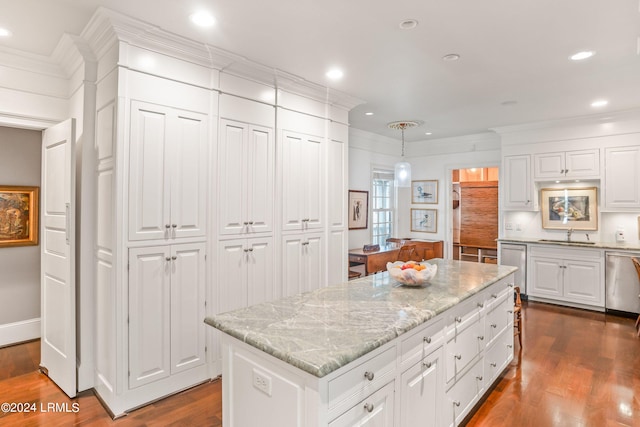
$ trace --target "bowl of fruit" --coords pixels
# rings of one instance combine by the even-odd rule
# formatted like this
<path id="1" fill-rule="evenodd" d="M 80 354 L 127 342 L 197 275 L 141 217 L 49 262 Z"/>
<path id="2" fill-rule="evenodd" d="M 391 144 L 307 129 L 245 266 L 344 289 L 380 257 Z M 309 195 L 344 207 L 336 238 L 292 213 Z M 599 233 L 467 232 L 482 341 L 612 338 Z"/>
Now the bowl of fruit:
<path id="1" fill-rule="evenodd" d="M 405 262 L 401 261 L 387 263 L 387 270 L 392 278 L 396 281 L 404 285 L 411 286 L 420 286 L 425 284 L 434 277 L 437 271 L 437 265 L 424 262 L 421 263 L 413 261 Z"/>

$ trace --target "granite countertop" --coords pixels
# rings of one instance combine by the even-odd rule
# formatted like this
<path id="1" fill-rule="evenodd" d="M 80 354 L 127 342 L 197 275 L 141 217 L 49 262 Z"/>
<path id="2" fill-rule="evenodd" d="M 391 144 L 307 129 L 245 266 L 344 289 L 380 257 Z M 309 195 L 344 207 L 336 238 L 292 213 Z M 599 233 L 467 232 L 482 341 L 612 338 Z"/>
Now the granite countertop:
<path id="1" fill-rule="evenodd" d="M 427 284 L 419 287 L 405 287 L 392 280 L 386 272 L 271 302 L 256 305 L 206 318 L 206 323 L 242 341 L 317 377 L 322 377 L 377 348 L 425 322 L 515 271 L 515 267 L 437 259 L 428 262 L 438 265 L 437 275 Z"/>
<path id="2" fill-rule="evenodd" d="M 598 242 L 596 241 L 589 243 L 584 240 L 582 241 L 578 240 L 578 237 L 571 241 L 567 241 L 560 239 L 554 240 L 529 237 L 509 237 L 507 238 L 501 238 L 497 239 L 498 242 L 511 243 L 545 244 L 546 245 L 572 246 L 586 248 L 625 250 L 640 250 L 640 245 L 637 241 L 632 243 L 628 241 L 623 243 L 611 242 Z"/>

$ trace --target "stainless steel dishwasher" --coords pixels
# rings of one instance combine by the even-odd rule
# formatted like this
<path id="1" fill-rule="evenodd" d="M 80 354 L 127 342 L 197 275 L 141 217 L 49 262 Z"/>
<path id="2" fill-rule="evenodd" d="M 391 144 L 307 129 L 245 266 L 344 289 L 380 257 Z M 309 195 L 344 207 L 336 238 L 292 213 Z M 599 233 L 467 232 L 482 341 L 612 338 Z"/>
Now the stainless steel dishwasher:
<path id="1" fill-rule="evenodd" d="M 605 307 L 607 311 L 616 312 L 632 313 L 636 314 L 640 313 L 640 286 L 639 279 L 631 258 L 636 257 L 640 257 L 640 253 L 636 252 L 606 252 L 605 279 L 606 296 Z"/>
<path id="2" fill-rule="evenodd" d="M 520 287 L 520 293 L 526 295 L 527 292 L 526 285 L 526 266 L 527 254 L 526 256 L 527 249 L 526 245 L 507 243 L 500 243 L 500 253 L 499 264 L 504 265 L 518 267 L 518 270 L 515 274 L 515 284 Z"/>

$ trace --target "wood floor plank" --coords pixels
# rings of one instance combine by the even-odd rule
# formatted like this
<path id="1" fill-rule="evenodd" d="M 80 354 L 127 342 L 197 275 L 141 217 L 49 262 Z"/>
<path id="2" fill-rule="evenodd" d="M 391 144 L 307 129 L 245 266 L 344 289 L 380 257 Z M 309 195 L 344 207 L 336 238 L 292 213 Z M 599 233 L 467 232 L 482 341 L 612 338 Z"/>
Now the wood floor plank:
<path id="1" fill-rule="evenodd" d="M 552 427 L 556 426 L 607 427 L 640 427 L 640 340 L 636 335 L 634 320 L 605 314 L 525 301 L 523 308 L 523 348 L 516 343 L 514 360 L 467 425 L 489 427 Z M 207 383 L 138 409 L 118 420 L 112 420 L 94 395 L 86 392 L 74 399 L 69 399 L 44 375 L 38 372 L 40 342 L 36 341 L 0 349 L 0 402 L 56 403 L 79 404 L 79 411 L 75 413 L 36 412 L 7 414 L 0 412 L 0 426 L 119 426 L 123 427 L 188 426 L 222 426 L 221 380 Z"/>

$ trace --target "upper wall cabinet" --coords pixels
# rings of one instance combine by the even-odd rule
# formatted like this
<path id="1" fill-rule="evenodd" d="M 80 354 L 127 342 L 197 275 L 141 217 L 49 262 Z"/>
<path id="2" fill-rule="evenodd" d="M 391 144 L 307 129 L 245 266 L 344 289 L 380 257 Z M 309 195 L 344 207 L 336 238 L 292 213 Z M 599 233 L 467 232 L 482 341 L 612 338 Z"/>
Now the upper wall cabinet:
<path id="1" fill-rule="evenodd" d="M 631 209 L 635 210 L 640 209 L 640 146 L 629 146 L 627 147 L 614 147 L 605 149 L 605 180 L 604 205 L 606 209 L 616 210 L 620 209 L 624 210 Z"/>
<path id="2" fill-rule="evenodd" d="M 503 185 L 503 208 L 509 210 L 535 210 L 536 206 L 533 195 L 533 183 L 531 179 L 531 159 L 529 155 L 516 155 L 514 156 L 507 156 L 503 157 L 504 176 L 502 181 Z"/>
<path id="3" fill-rule="evenodd" d="M 221 119 L 220 130 L 218 164 L 219 186 L 219 215 L 218 222 L 220 235 L 244 235 L 269 232 L 273 231 L 274 169 L 274 160 L 275 150 L 273 132 L 270 128 Z"/>
<path id="4" fill-rule="evenodd" d="M 561 152 L 534 154 L 534 179 L 538 180 L 551 179 L 582 178 L 600 178 L 600 158 L 599 149 L 590 149 Z"/>
<path id="5" fill-rule="evenodd" d="M 323 176 L 323 138 L 310 136 L 290 131 L 284 131 L 282 138 L 282 195 L 283 211 L 282 215 L 283 231 L 302 231 L 323 228 L 324 193 Z"/>
<path id="6" fill-rule="evenodd" d="M 207 115 L 148 103 L 132 101 L 131 108 L 131 119 L 129 181 L 129 240 L 167 240 L 190 237 L 204 237 L 206 232 L 207 168 L 208 151 L 207 146 Z"/>

